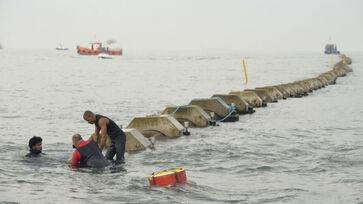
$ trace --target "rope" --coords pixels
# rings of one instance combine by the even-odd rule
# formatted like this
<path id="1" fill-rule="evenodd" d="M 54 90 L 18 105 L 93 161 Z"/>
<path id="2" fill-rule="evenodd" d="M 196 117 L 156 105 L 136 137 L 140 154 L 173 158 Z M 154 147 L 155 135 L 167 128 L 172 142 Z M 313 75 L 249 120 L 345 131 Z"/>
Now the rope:
<path id="1" fill-rule="evenodd" d="M 218 100 L 222 103 L 226 105 L 229 109 L 229 111 L 230 111 L 228 115 L 223 118 L 219 120 L 215 121 L 217 122 L 221 122 L 225 120 L 235 112 L 235 107 L 226 103 L 226 102 L 219 97 L 211 97 L 214 98 Z"/>
<path id="2" fill-rule="evenodd" d="M 188 106 L 190 104 L 186 105 L 182 105 L 177 107 L 170 115 L 173 116 L 180 108 Z"/>
<path id="3" fill-rule="evenodd" d="M 227 106 L 229 106 L 224 100 L 219 97 L 211 97 L 211 99 L 216 99 Z"/>
<path id="4" fill-rule="evenodd" d="M 221 122 L 225 120 L 235 112 L 235 107 L 227 104 L 229 108 L 230 111 L 228 115 L 223 118 L 219 120 L 216 120 L 216 122 Z"/>
<path id="5" fill-rule="evenodd" d="M 210 98 L 216 99 L 229 108 L 229 114 L 223 118 L 219 120 L 215 121 L 217 122 L 221 122 L 225 120 L 235 112 L 235 107 L 226 103 L 226 102 L 219 97 L 212 97 Z M 177 107 L 170 115 L 173 116 L 180 108 L 188 106 L 189 104 L 187 105 L 182 105 Z M 192 99 L 195 100 L 203 100 L 203 98 L 194 98 L 196 99 Z"/>

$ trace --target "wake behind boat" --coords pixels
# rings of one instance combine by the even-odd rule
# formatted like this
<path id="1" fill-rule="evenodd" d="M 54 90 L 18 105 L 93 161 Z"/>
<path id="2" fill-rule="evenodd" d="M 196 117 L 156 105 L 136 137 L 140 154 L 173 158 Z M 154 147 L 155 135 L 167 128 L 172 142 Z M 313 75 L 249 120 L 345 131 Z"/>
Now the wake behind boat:
<path id="1" fill-rule="evenodd" d="M 98 56 L 98 58 L 107 59 L 112 59 L 112 58 L 109 54 L 105 53 L 100 53 Z"/>
<path id="2" fill-rule="evenodd" d="M 65 51 L 69 49 L 67 48 L 65 48 L 61 45 L 63 44 L 58 44 L 60 45 L 56 47 L 56 50 L 61 50 Z"/>

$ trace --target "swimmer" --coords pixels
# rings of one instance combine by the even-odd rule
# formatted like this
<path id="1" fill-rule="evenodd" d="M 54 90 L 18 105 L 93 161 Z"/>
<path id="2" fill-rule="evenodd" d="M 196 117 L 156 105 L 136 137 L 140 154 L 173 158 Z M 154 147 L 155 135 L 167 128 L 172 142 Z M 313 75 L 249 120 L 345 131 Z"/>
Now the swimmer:
<path id="1" fill-rule="evenodd" d="M 29 141 L 28 145 L 30 149 L 30 152 L 24 157 L 39 157 L 46 154 L 42 153 L 42 139 L 41 137 L 33 136 Z"/>

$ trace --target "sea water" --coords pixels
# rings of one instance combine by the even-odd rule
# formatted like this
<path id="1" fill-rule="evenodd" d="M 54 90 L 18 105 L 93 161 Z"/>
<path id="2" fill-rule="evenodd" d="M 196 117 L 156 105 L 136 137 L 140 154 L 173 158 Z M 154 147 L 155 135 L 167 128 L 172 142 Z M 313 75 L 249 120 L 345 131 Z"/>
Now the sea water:
<path id="1" fill-rule="evenodd" d="M 256 108 L 256 113 L 249 115 L 240 115 L 240 120 L 233 123 L 221 123 L 217 126 L 204 128 L 190 128 L 191 135 L 172 139 L 159 139 L 155 141 L 155 149 L 125 154 L 126 162 L 120 171 L 113 171 L 107 168 L 99 171 L 73 170 L 68 164 L 73 152 L 71 138 L 74 133 L 79 133 L 87 139 L 95 128 L 82 119 L 83 111 L 88 110 L 108 116 L 120 125 L 127 126 L 134 117 L 159 114 L 168 106 L 186 105 L 194 98 L 204 98 L 255 87 L 281 84 L 315 77 L 329 70 L 330 56 L 319 52 L 289 53 L 264 53 L 227 50 L 221 51 L 202 50 L 198 51 L 125 51 L 125 56 L 116 56 L 111 59 L 100 59 L 95 56 L 79 56 L 76 51 L 30 50 L 0 50 L 0 128 L 1 132 L 0 153 L 0 202 L 41 203 L 226 203 L 363 203 L 363 95 L 363 53 L 345 53 L 354 60 L 351 66 L 354 71 L 338 79 L 336 84 L 318 90 L 302 98 L 291 98 L 270 104 L 265 108 Z M 147 178 L 151 173 L 172 168 L 186 168 L 188 184 L 171 188 L 150 187 Z M 28 151 L 27 142 L 34 135 L 42 137 L 44 157 L 31 160 L 23 158 Z M 249 83 L 245 84 L 242 59 L 246 61 Z M 333 56 L 333 64 L 340 60 L 339 56 Z"/>

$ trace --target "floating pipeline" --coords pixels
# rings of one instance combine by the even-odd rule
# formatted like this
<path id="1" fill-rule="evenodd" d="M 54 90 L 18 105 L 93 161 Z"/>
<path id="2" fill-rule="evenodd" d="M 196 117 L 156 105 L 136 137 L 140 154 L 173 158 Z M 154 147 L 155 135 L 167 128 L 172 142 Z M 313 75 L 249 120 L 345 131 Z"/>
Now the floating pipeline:
<path id="1" fill-rule="evenodd" d="M 162 172 L 156 173 L 155 172 L 151 174 L 148 178 L 148 179 L 150 186 L 156 186 L 167 187 L 174 186 L 178 184 L 186 184 L 187 182 L 187 178 L 185 169 L 181 168 L 180 169 L 166 170 Z"/>
<path id="2" fill-rule="evenodd" d="M 166 114 L 170 115 L 176 119 L 180 124 L 185 124 L 185 122 L 189 122 L 190 126 L 193 127 L 206 127 L 209 125 L 212 120 L 210 116 L 199 106 L 195 105 L 185 105 L 181 106 L 167 107 L 162 113 L 163 115 Z"/>
<path id="3" fill-rule="evenodd" d="M 218 97 L 214 97 L 210 98 L 206 98 L 194 99 L 188 104 L 193 105 L 197 105 L 199 106 L 206 112 L 210 115 L 212 119 L 217 121 L 218 122 L 232 122 L 237 121 L 239 120 L 239 116 L 235 111 L 234 107 L 229 106 L 229 105 L 220 98 Z"/>
<path id="4" fill-rule="evenodd" d="M 252 106 L 249 105 L 240 95 L 234 94 L 215 94 L 211 97 L 218 97 L 220 98 L 229 105 L 233 105 L 235 108 L 237 113 L 240 114 L 251 114 L 255 112 L 255 111 Z"/>
<path id="5" fill-rule="evenodd" d="M 311 79 L 306 80 L 314 90 L 317 90 L 323 88 L 323 85 L 321 81 L 315 78 L 311 78 Z"/>
<path id="6" fill-rule="evenodd" d="M 333 70 L 325 72 L 314 78 L 298 81 L 291 83 L 262 87 L 258 87 L 254 90 L 264 89 L 271 95 L 279 100 L 288 97 L 300 97 L 307 96 L 309 92 L 325 87 L 329 85 L 335 84 L 338 77 L 346 76 L 347 73 L 354 71 L 346 64 L 351 64 L 352 60 L 342 55 L 342 60 L 333 66 Z M 231 103 L 237 104 L 237 101 L 227 101 L 234 97 L 224 96 L 225 95 L 237 95 L 245 101 L 251 107 L 260 107 L 266 105 L 260 97 L 253 91 L 233 91 L 228 94 L 217 94 L 221 97 L 213 97 L 209 99 L 204 99 L 192 100 L 190 104 L 186 107 L 190 106 L 195 108 L 199 107 L 206 113 L 211 114 L 211 112 L 215 113 L 215 119 L 231 119 L 236 121 L 238 117 L 237 113 L 233 113 L 232 108 L 227 103 L 233 104 Z M 154 137 L 160 135 L 171 137 L 177 137 L 181 135 L 185 129 L 179 122 L 189 122 L 193 125 L 193 120 L 187 118 L 190 117 L 188 111 L 183 117 L 185 121 L 179 121 L 169 115 L 151 116 L 140 118 L 134 118 L 126 128 L 134 128 L 140 132 L 145 138 Z M 138 140 L 134 135 L 132 139 L 127 139 L 127 141 L 134 139 L 135 137 L 138 142 L 133 146 L 139 148 L 129 148 L 132 149 L 144 149 L 149 146 L 147 142 Z M 164 110 L 169 113 L 174 111 L 179 107 L 173 107 L 169 110 Z M 173 114 L 177 115 L 178 112 L 184 110 L 185 107 L 181 107 Z M 212 102 L 218 105 L 204 105 Z M 215 122 L 212 117 L 209 122 Z M 207 127 L 206 122 L 204 122 L 203 127 Z M 203 105 L 202 100 L 208 102 Z M 235 110 L 238 111 L 238 106 L 236 106 Z M 220 98 L 227 97 L 223 100 Z"/>
<path id="7" fill-rule="evenodd" d="M 251 91 L 231 91 L 233 92 L 229 92 L 229 94 L 235 94 L 240 96 L 251 106 L 256 108 L 257 107 L 263 107 L 267 106 L 267 104 L 263 102 L 263 101 L 255 92 Z"/>
<path id="8" fill-rule="evenodd" d="M 323 88 L 326 88 L 324 87 L 329 85 L 329 82 L 326 78 L 318 76 L 318 77 L 315 78 L 320 81 L 323 85 Z"/>
<path id="9" fill-rule="evenodd" d="M 291 92 L 291 89 L 288 89 L 282 85 L 278 85 L 274 86 L 271 87 L 273 87 L 280 91 L 281 95 L 282 93 L 283 99 L 285 99 L 293 96 L 292 95 L 290 92 Z"/>
<path id="10" fill-rule="evenodd" d="M 279 91 L 279 90 L 272 86 L 267 86 L 263 87 L 259 87 L 255 88 L 256 90 L 261 89 L 267 90 L 268 93 L 277 100 L 285 99 L 284 98 L 283 94 Z"/>
<path id="11" fill-rule="evenodd" d="M 263 89 L 246 89 L 243 91 L 250 91 L 255 93 L 262 99 L 264 103 L 275 103 L 277 102 L 277 98 L 273 97 L 267 90 Z"/>
<path id="12" fill-rule="evenodd" d="M 332 71 L 331 71 L 324 73 L 320 75 L 320 77 L 324 77 L 328 82 L 328 85 L 332 85 L 336 83 L 336 80 L 338 76 L 337 75 L 337 74 Z"/>
<path id="13" fill-rule="evenodd" d="M 295 81 L 294 83 L 298 85 L 303 88 L 304 93 L 308 93 L 307 94 L 312 92 L 314 90 L 310 88 L 308 84 L 303 81 Z"/>
<path id="14" fill-rule="evenodd" d="M 296 93 L 295 97 L 299 98 L 305 96 L 309 95 L 308 94 L 308 92 L 306 92 L 302 86 L 297 83 L 289 83 L 288 86 L 290 86 Z"/>
<path id="15" fill-rule="evenodd" d="M 185 128 L 174 118 L 169 115 L 158 115 L 160 116 L 155 116 L 137 117 L 133 119 L 127 127 L 128 128 L 134 128 L 141 132 L 144 136 L 148 138 L 160 136 L 166 136 L 170 138 L 177 137 L 181 136 L 185 130 Z"/>
<path id="16" fill-rule="evenodd" d="M 340 66 L 341 64 L 346 65 L 350 65 L 352 62 L 351 58 L 347 57 L 346 55 L 342 54 L 341 57 L 343 59 L 334 66 Z"/>
<path id="17" fill-rule="evenodd" d="M 236 95 L 253 107 L 260 107 L 264 105 L 263 100 L 257 95 L 256 90 L 263 90 L 270 95 L 272 99 L 277 100 L 283 99 L 289 97 L 298 97 L 307 96 L 309 92 L 320 89 L 332 84 L 335 84 L 338 77 L 346 76 L 347 72 L 354 71 L 346 65 L 352 63 L 350 58 L 343 57 L 343 60 L 337 63 L 332 70 L 321 74 L 317 77 L 309 79 L 298 81 L 291 83 L 257 88 L 252 91 L 240 91 L 230 92 L 228 95 Z M 187 110 L 183 116 L 183 121 L 177 120 L 169 115 L 153 116 L 138 118 L 134 118 L 126 128 L 135 128 L 140 134 L 130 134 L 135 136 L 131 137 L 133 138 L 127 137 L 126 145 L 127 144 L 135 143 L 131 147 L 126 149 L 126 151 L 145 150 L 150 144 L 146 138 L 153 137 L 160 135 L 171 137 L 177 137 L 181 135 L 183 130 L 187 130 L 178 122 L 191 122 L 194 120 L 189 118 Z M 211 114 L 211 112 L 216 113 L 220 120 L 231 118 L 238 116 L 235 111 L 239 109 L 228 105 L 227 103 L 236 104 L 243 106 L 243 104 L 232 100 L 233 96 L 228 96 L 225 94 L 217 94 L 213 97 L 208 99 L 200 99 L 192 100 L 189 105 L 177 107 L 168 108 L 163 112 L 172 113 L 176 116 L 178 111 L 186 110 L 188 106 L 203 109 L 207 113 Z M 154 173 L 150 176 L 148 178 L 150 186 L 174 186 L 180 183 L 186 183 L 187 181 L 185 169 L 176 169 L 169 171 L 165 171 L 158 173 Z M 207 127 L 206 122 L 204 122 L 203 127 Z M 141 133 L 145 138 L 141 137 Z"/>
<path id="18" fill-rule="evenodd" d="M 283 97 L 287 98 L 292 97 L 293 97 L 297 94 L 296 93 L 292 88 L 285 84 L 280 84 L 282 85 L 276 85 L 272 87 L 274 87 L 280 91 L 283 95 Z"/>
<path id="19" fill-rule="evenodd" d="M 338 77 L 342 77 L 346 75 L 347 73 L 352 71 L 352 69 L 345 64 L 343 60 L 335 64 L 335 65 L 333 70 L 323 73 L 317 77 L 309 79 L 298 81 L 292 83 L 277 85 L 273 86 L 276 88 L 285 96 L 294 97 L 298 97 L 307 96 L 309 91 L 310 92 L 323 88 L 329 85 L 335 84 Z M 351 63 L 351 59 L 345 58 L 346 63 Z"/>

